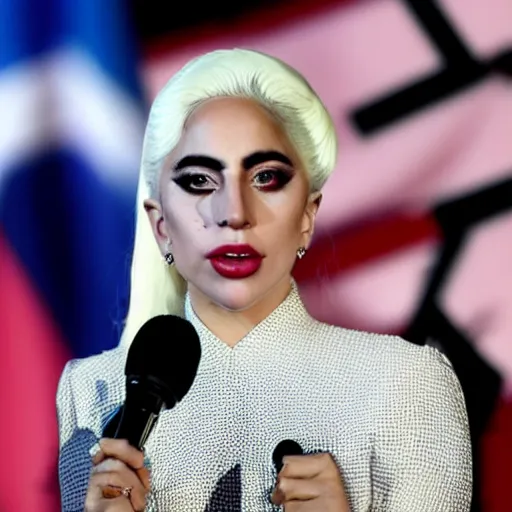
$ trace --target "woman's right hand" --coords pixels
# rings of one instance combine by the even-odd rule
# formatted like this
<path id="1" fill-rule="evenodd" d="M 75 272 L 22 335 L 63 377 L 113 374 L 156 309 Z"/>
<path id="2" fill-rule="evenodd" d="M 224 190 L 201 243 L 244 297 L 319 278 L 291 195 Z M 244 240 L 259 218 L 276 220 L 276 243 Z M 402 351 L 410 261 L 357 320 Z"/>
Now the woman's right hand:
<path id="1" fill-rule="evenodd" d="M 85 503 L 85 512 L 141 512 L 145 509 L 146 499 L 150 486 L 148 469 L 144 465 L 144 456 L 142 452 L 133 447 L 125 440 L 104 438 L 99 441 L 99 447 L 92 457 L 93 467 L 90 478 Z"/>

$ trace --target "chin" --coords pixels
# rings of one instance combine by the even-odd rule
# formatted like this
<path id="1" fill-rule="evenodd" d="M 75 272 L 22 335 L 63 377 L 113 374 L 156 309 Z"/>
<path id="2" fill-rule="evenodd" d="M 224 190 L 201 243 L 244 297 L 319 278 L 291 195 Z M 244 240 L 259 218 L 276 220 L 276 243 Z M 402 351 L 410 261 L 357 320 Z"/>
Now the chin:
<path id="1" fill-rule="evenodd" d="M 248 278 L 239 280 L 225 279 L 223 283 L 215 287 L 210 296 L 212 300 L 222 307 L 230 311 L 243 311 L 249 308 L 259 301 L 264 294 L 258 284 L 258 280 Z"/>

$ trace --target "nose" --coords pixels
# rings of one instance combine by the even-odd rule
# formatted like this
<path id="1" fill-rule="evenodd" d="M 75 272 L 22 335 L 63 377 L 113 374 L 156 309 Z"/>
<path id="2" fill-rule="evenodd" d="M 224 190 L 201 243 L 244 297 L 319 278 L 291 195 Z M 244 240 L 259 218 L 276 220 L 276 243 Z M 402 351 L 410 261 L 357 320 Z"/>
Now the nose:
<path id="1" fill-rule="evenodd" d="M 216 194 L 214 208 L 215 222 L 220 227 L 229 227 L 233 229 L 244 229 L 250 226 L 249 217 L 246 202 L 242 188 L 239 183 L 231 183 L 220 193 Z"/>

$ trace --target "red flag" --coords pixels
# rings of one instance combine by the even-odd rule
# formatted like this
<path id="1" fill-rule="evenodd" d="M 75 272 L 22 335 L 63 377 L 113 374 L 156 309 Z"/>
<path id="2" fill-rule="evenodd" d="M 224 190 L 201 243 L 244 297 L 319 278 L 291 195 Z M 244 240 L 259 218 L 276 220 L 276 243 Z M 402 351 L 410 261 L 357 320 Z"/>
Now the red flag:
<path id="1" fill-rule="evenodd" d="M 55 406 L 55 395 L 59 377 L 67 357 L 65 346 L 55 326 L 0 231 L 0 338 L 2 346 L 2 356 L 0 360 L 0 407 L 3 419 L 0 423 L 0 438 L 2 442 L 2 476 L 0 484 L 0 509 L 7 512 L 22 511 L 54 512 L 60 509 L 57 481 L 57 465 L 58 439 Z"/>

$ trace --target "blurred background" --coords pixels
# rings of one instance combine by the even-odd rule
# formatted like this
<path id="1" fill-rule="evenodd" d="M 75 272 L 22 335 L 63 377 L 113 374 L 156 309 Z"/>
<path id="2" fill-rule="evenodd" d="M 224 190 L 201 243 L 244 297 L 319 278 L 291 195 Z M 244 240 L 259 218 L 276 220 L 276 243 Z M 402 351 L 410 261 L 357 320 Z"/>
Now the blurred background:
<path id="1" fill-rule="evenodd" d="M 143 0 L 0 0 L 0 389 L 2 476 L 0 483 L 0 512 L 58 511 L 56 386 L 64 364 L 70 357 L 84 357 L 116 346 L 127 306 L 136 184 L 144 125 L 151 100 L 165 81 L 189 59 L 208 50 L 238 46 L 256 49 L 278 56 L 302 72 L 321 96 L 335 120 L 340 139 L 339 166 L 325 189 L 315 244 L 295 272 L 310 312 L 321 320 L 352 328 L 399 334 L 412 343 L 435 345 L 450 358 L 464 389 L 471 425 L 475 463 L 475 511 L 510 512 L 512 435 L 512 1 L 508 0 L 255 0 L 173 4 Z"/>

